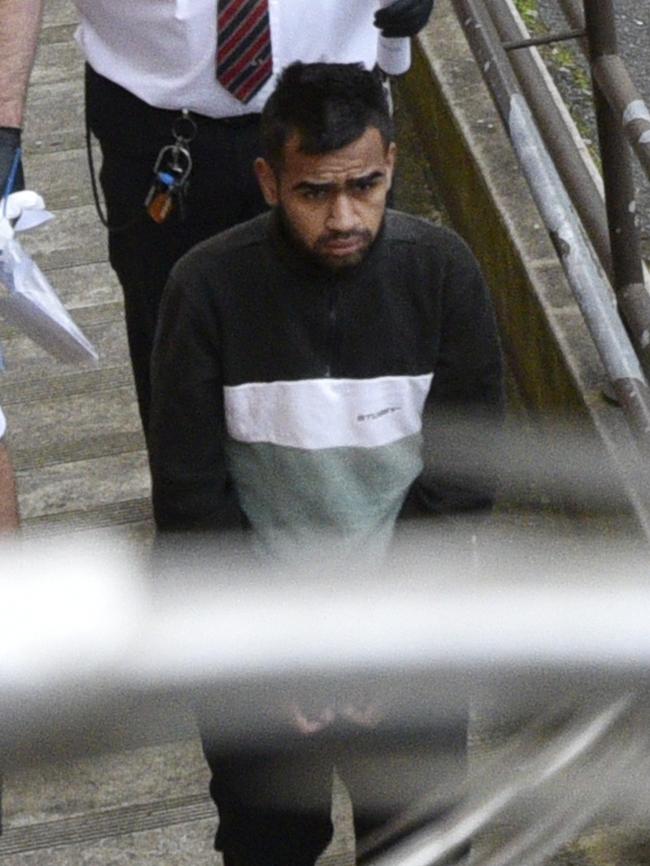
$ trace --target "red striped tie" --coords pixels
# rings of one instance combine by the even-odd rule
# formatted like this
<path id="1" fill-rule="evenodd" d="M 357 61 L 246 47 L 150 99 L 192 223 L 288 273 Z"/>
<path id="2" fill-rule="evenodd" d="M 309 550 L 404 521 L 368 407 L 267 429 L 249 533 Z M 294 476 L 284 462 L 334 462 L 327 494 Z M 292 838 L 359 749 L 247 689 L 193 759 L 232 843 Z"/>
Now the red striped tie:
<path id="1" fill-rule="evenodd" d="M 218 0 L 218 12 L 217 31 L 218 35 L 217 54 L 217 81 L 242 103 L 247 103 L 264 85 L 272 75 L 271 39 L 268 6 L 268 0 Z"/>

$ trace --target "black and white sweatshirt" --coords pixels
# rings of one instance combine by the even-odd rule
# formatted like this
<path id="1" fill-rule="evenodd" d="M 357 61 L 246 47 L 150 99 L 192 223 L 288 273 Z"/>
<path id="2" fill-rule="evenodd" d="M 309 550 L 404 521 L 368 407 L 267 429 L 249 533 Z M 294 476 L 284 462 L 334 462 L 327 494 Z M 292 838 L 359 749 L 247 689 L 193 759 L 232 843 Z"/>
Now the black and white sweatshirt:
<path id="1" fill-rule="evenodd" d="M 152 366 L 153 394 L 149 442 L 155 519 L 160 530 L 241 526 L 242 513 L 263 547 L 275 554 L 326 532 L 352 547 L 390 534 L 400 511 L 444 513 L 489 507 L 493 493 L 491 483 L 459 473 L 457 459 L 466 438 L 474 466 L 481 464 L 481 450 L 503 409 L 501 356 L 489 294 L 471 252 L 454 232 L 392 210 L 365 260 L 355 268 L 332 272 L 303 257 L 285 236 L 277 213 L 264 215 L 202 243 L 181 259 L 172 272 L 163 300 Z M 464 427 L 450 431 L 447 420 L 459 411 Z"/>

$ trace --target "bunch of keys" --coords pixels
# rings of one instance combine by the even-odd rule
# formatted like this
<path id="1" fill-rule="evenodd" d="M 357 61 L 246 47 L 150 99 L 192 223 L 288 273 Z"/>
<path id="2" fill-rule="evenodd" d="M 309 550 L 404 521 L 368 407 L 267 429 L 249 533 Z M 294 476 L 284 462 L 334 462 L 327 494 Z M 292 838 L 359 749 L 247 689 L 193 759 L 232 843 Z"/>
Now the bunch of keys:
<path id="1" fill-rule="evenodd" d="M 192 160 L 188 145 L 195 136 L 197 128 L 195 123 L 185 108 L 172 127 L 174 143 L 163 147 L 158 154 L 153 171 L 154 178 L 144 203 L 147 213 L 155 222 L 160 224 L 166 221 L 174 209 L 178 204 L 180 220 L 185 219 L 185 203 L 192 166 Z"/>

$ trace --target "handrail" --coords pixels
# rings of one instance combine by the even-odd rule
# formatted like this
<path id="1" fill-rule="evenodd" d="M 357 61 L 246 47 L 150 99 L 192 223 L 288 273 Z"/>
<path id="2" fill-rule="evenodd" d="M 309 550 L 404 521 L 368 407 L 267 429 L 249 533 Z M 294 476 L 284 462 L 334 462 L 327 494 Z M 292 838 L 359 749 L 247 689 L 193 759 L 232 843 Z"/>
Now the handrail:
<path id="1" fill-rule="evenodd" d="M 620 58 L 616 56 L 618 50 L 613 6 L 610 0 L 585 0 L 584 5 L 587 42 L 592 74 L 594 100 L 603 173 L 615 286 L 621 312 L 627 323 L 640 358 L 647 356 L 650 345 L 650 298 L 645 290 L 643 265 L 636 213 L 635 190 L 630 161 L 630 153 L 621 117 L 629 110 L 627 91 L 620 89 L 623 82 L 634 89 Z M 606 70 L 614 72 L 615 66 L 621 80 L 615 75 L 607 82 L 601 74 Z M 615 97 L 622 99 L 625 109 L 619 115 Z M 646 172 L 650 167 L 650 148 L 646 154 L 648 158 Z"/>
<path id="2" fill-rule="evenodd" d="M 524 38 L 527 33 L 513 3 L 507 1 L 491 4 L 490 11 L 493 22 L 509 58 L 510 63 L 568 193 L 592 242 L 602 265 L 611 278 L 612 273 L 611 250 L 602 188 L 587 165 L 576 144 L 577 130 L 570 131 L 571 119 L 567 115 L 559 96 L 538 52 L 520 50 L 529 40 Z M 548 38 L 555 40 L 558 34 L 551 34 Z"/>
<path id="3" fill-rule="evenodd" d="M 612 0 L 585 0 L 584 12 L 578 0 L 557 0 L 572 28 L 587 30 L 588 41 L 581 43 L 587 55 L 592 45 L 592 73 L 610 107 L 615 111 L 627 138 L 650 181 L 650 110 L 638 91 L 617 51 L 616 34 Z M 594 44 L 597 50 L 593 55 Z"/>
<path id="4" fill-rule="evenodd" d="M 634 198 L 634 183 L 629 162 L 628 148 L 618 121 L 607 116 L 604 106 L 599 106 L 600 124 L 608 123 L 601 133 L 607 207 L 601 189 L 577 147 L 575 137 L 553 91 L 553 85 L 545 80 L 543 63 L 537 54 L 519 49 L 541 41 L 522 39 L 527 34 L 511 0 L 493 0 L 488 9 L 516 76 L 553 161 L 602 265 L 606 271 L 616 293 L 618 306 L 645 374 L 650 378 L 650 296 L 645 289 L 645 275 L 634 209 L 629 207 Z M 569 23 L 582 23 L 582 27 L 565 34 L 551 34 L 545 39 L 556 41 L 569 35 L 586 36 L 584 21 L 572 19 Z"/>
<path id="5" fill-rule="evenodd" d="M 598 263 L 562 182 L 522 94 L 491 18 L 480 0 L 451 0 L 513 144 L 515 152 L 546 226 L 554 243 L 577 302 L 588 326 L 618 399 L 639 442 L 645 450 L 650 444 L 650 392 L 636 353 L 612 300 L 612 292 Z"/>

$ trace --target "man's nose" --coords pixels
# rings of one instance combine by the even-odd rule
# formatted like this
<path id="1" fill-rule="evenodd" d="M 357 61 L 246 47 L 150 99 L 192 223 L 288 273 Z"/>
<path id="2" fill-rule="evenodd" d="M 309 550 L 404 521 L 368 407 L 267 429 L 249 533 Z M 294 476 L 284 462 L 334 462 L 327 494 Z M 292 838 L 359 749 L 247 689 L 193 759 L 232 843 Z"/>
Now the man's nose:
<path id="1" fill-rule="evenodd" d="M 338 193 L 332 199 L 327 219 L 327 228 L 332 231 L 345 232 L 354 230 L 357 226 L 357 215 L 354 207 L 354 203 L 348 195 L 344 193 Z"/>

